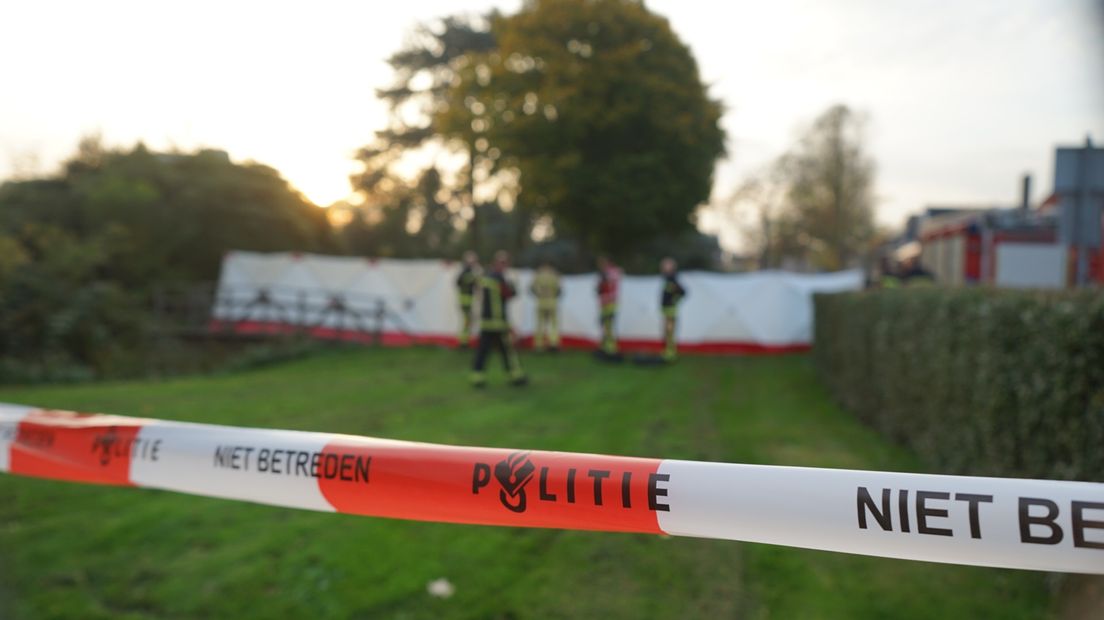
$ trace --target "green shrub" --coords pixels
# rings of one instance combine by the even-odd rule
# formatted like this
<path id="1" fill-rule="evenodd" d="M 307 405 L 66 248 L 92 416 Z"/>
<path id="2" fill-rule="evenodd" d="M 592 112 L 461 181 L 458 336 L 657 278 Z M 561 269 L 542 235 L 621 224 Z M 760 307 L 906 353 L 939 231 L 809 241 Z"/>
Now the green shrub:
<path id="1" fill-rule="evenodd" d="M 1104 295 L 1098 291 L 1042 292 L 926 288 L 892 290 L 817 296 L 814 357 L 821 377 L 839 402 L 885 435 L 912 448 L 936 468 L 943 472 L 1104 481 Z"/>

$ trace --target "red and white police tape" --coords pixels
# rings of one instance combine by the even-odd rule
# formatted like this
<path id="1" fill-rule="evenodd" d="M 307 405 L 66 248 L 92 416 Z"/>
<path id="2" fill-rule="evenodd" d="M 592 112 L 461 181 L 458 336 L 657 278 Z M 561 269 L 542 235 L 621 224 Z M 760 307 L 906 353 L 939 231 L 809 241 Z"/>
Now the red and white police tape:
<path id="1" fill-rule="evenodd" d="M 416 520 L 493 525 L 652 533 L 747 541 L 876 556 L 982 566 L 1104 574 L 1104 483 L 992 478 L 715 463 L 439 445 L 325 433 L 254 429 L 58 411 L 0 404 L 0 472 L 71 481 L 142 487 L 306 509 Z"/>

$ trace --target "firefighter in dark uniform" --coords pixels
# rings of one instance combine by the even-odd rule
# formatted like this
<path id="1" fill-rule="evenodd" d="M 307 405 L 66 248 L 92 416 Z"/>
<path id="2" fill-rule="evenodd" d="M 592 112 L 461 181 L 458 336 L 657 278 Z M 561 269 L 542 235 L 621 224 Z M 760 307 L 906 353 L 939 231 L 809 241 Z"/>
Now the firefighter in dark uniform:
<path id="1" fill-rule="evenodd" d="M 661 308 L 664 324 L 664 344 L 663 359 L 667 362 L 673 362 L 677 356 L 676 330 L 678 305 L 681 300 L 686 297 L 687 293 L 677 279 L 677 263 L 670 257 L 662 259 L 660 266 L 663 277 L 663 286 L 661 296 Z"/>
<path id="2" fill-rule="evenodd" d="M 460 313 L 461 317 L 460 328 L 458 335 L 458 345 L 463 348 L 469 346 L 473 324 L 472 306 L 480 273 L 480 267 L 476 253 L 468 250 L 463 256 L 463 267 L 456 281 Z"/>
<path id="3" fill-rule="evenodd" d="M 488 355 L 492 349 L 497 349 L 501 354 L 512 385 L 523 386 L 528 382 L 515 349 L 507 315 L 507 302 L 517 294 L 514 286 L 506 277 L 505 273 L 508 266 L 508 253 L 500 250 L 495 255 L 490 273 L 483 275 L 479 281 L 479 289 L 481 293 L 481 311 L 479 341 L 472 372 L 472 384 L 476 387 L 484 387 L 486 383 L 485 367 Z"/>

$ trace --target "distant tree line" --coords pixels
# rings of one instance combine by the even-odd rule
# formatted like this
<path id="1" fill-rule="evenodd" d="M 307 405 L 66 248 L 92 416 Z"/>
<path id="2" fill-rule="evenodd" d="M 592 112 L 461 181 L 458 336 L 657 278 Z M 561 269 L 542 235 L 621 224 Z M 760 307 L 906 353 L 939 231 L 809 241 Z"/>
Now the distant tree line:
<path id="1" fill-rule="evenodd" d="M 140 144 L 130 149 L 107 149 L 95 136 L 82 140 L 76 152 L 56 175 L 37 179 L 10 181 L 0 185 L 0 378 L 34 376 L 36 368 L 87 372 L 135 364 L 134 350 L 147 343 L 149 295 L 155 286 L 168 282 L 198 282 L 216 279 L 223 254 L 234 249 L 265 251 L 292 250 L 334 253 L 342 246 L 322 211 L 292 189 L 276 171 L 260 164 L 234 164 L 224 152 L 206 149 L 193 153 L 154 153 Z"/>

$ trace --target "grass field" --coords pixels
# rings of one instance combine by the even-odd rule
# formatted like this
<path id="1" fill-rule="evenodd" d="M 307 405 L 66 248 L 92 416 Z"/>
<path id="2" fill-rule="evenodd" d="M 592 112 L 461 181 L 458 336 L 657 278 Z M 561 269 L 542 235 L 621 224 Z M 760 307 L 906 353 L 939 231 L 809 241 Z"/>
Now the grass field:
<path id="1" fill-rule="evenodd" d="M 98 487 L 0 475 L 0 618 L 79 617 L 566 618 L 570 617 L 795 618 L 1036 618 L 1048 615 L 1048 584 L 1042 574 L 879 559 L 734 542 L 633 535 L 432 524 L 306 512 L 146 490 Z M 581 354 L 525 359 L 535 383 L 526 390 L 506 388 L 500 374 L 487 391 L 474 391 L 466 385 L 466 355 L 450 350 L 344 350 L 248 372 L 156 382 L 0 389 L 0 401 L 190 421 L 348 433 L 448 443 L 737 462 L 917 471 L 919 464 L 830 403 L 803 356 L 756 358 L 687 358 L 670 368 L 602 367 Z M 451 599 L 435 599 L 426 593 L 427 581 L 446 576 L 457 588 Z"/>

